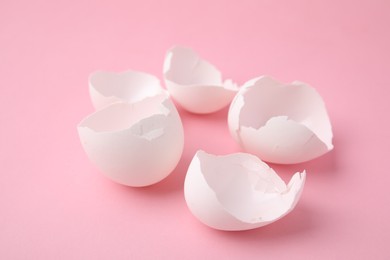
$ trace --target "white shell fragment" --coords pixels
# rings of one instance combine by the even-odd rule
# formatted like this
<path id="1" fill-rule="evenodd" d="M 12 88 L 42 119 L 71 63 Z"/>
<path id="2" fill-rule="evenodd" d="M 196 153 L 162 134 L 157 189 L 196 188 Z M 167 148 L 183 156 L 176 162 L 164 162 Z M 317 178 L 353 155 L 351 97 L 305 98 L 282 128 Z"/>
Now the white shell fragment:
<path id="1" fill-rule="evenodd" d="M 304 162 L 320 156 L 333 149 L 332 140 L 332 128 L 323 100 L 316 90 L 304 83 L 296 81 L 289 84 L 283 84 L 270 77 L 263 76 L 249 81 L 243 85 L 232 102 L 228 116 L 229 129 L 232 135 L 245 151 L 256 155 L 263 160 L 275 163 L 288 164 Z"/>
<path id="2" fill-rule="evenodd" d="M 90 96 L 93 104 L 96 109 L 100 109 L 108 105 L 119 101 L 126 102 L 130 102 L 130 103 L 139 101 L 147 97 L 155 96 L 163 91 L 159 79 L 152 75 L 142 72 L 128 70 L 126 71 L 117 73 L 115 72 L 97 71 L 91 74 L 89 78 L 89 86 Z"/>
<path id="3" fill-rule="evenodd" d="M 175 100 L 185 109 L 190 112 L 202 114 L 216 112 L 229 104 L 238 90 L 237 86 L 230 80 L 222 80 L 221 72 L 208 62 L 202 59 L 191 49 L 183 47 L 174 47 L 167 52 L 164 63 L 164 76 L 167 89 Z"/>
<path id="4" fill-rule="evenodd" d="M 85 118 L 78 126 L 78 131 L 82 145 L 90 160 L 109 178 L 119 183 L 130 186 L 145 186 L 153 184 L 167 177 L 175 168 L 181 157 L 184 144 L 184 136 L 182 122 L 175 107 L 166 92 L 156 96 L 147 98 L 135 103 L 120 102 L 107 106 Z"/>
<path id="5" fill-rule="evenodd" d="M 272 223 L 289 213 L 296 205 L 300 197 L 304 184 L 306 175 L 305 171 L 294 174 L 287 186 L 269 166 L 253 155 L 245 153 L 239 153 L 221 156 L 217 156 L 198 151 L 195 155 L 189 167 L 185 181 L 185 199 L 190 210 L 201 222 L 215 229 L 233 231 L 253 229 Z"/>

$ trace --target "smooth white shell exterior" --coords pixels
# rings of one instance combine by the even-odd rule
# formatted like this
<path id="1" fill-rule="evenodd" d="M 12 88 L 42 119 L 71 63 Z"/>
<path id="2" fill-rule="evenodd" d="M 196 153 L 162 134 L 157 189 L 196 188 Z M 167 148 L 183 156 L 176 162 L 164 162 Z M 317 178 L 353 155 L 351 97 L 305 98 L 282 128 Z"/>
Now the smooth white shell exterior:
<path id="1" fill-rule="evenodd" d="M 223 81 L 221 72 L 208 62 L 202 59 L 191 49 L 183 47 L 174 47 L 167 52 L 164 63 L 164 77 L 166 86 L 169 92 L 176 101 L 185 109 L 190 112 L 202 114 L 215 112 L 227 106 L 231 101 L 238 90 L 237 86 L 230 80 Z"/>
<path id="2" fill-rule="evenodd" d="M 290 84 L 283 84 L 267 76 L 263 76 L 249 81 L 243 85 L 233 100 L 229 110 L 228 119 L 229 128 L 232 135 L 245 151 L 256 155 L 265 161 L 284 164 L 290 164 L 304 162 L 320 156 L 333 149 L 332 140 L 332 130 L 329 118 L 322 98 L 314 89 L 306 84 L 297 81 Z"/>
<path id="3" fill-rule="evenodd" d="M 152 75 L 142 72 L 128 70 L 123 72 L 115 73 L 117 72 L 96 71 L 89 76 L 89 88 L 91 100 L 94 106 L 97 110 L 102 108 L 110 104 L 120 101 L 133 103 L 141 100 L 147 97 L 155 96 L 163 91 L 159 79 Z"/>
<path id="4" fill-rule="evenodd" d="M 300 197 L 305 182 L 306 172 L 295 173 L 287 186 L 270 167 L 255 156 L 245 153 L 239 153 L 221 156 L 217 156 L 198 151 L 195 155 L 189 167 L 186 177 L 184 190 L 186 203 L 193 215 L 206 225 L 219 230 L 233 231 L 253 229 L 272 223 L 289 213 L 296 205 Z"/>
<path id="5" fill-rule="evenodd" d="M 78 127 L 79 136 L 84 149 L 91 161 L 109 178 L 119 183 L 130 186 L 145 186 L 153 184 L 167 177 L 175 168 L 181 157 L 184 144 L 184 136 L 182 123 L 175 106 L 165 93 L 156 96 L 144 99 L 140 102 L 132 103 L 119 102 L 105 107 L 82 120 Z"/>

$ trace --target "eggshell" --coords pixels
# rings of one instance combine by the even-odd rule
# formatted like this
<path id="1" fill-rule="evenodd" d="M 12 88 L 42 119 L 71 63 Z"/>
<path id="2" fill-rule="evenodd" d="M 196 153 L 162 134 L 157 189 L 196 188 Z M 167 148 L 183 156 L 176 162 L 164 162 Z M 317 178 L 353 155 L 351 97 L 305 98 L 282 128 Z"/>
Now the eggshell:
<path id="1" fill-rule="evenodd" d="M 220 110 L 229 104 L 238 90 L 237 85 L 230 80 L 222 80 L 221 72 L 210 63 L 202 59 L 191 49 L 177 46 L 169 50 L 166 55 L 164 63 L 164 77 L 166 86 L 169 92 L 176 101 L 185 109 L 190 112 L 202 114 L 211 113 Z"/>
<path id="2" fill-rule="evenodd" d="M 165 178 L 173 171 L 181 157 L 184 144 L 184 138 L 183 127 L 178 112 L 166 93 L 147 98 L 135 103 L 120 102 L 112 104 L 86 117 L 78 126 L 78 132 L 82 145 L 90 160 L 109 178 L 119 183 L 130 186 L 145 186 L 153 184 Z"/>
<path id="3" fill-rule="evenodd" d="M 300 197 L 305 182 L 306 172 L 294 174 L 287 186 L 269 166 L 253 155 L 245 153 L 241 153 L 219 156 L 208 154 L 199 150 L 195 155 L 189 167 L 186 177 L 184 190 L 186 203 L 193 215 L 206 225 L 219 230 L 233 231 L 253 229 L 269 224 L 281 218 L 294 209 Z"/>
<path id="4" fill-rule="evenodd" d="M 159 94 L 163 91 L 159 79 L 152 75 L 142 72 L 129 70 L 123 72 L 115 73 L 117 72 L 97 71 L 91 74 L 89 78 L 89 86 L 90 96 L 93 104 L 96 109 L 100 109 L 108 105 L 119 101 L 128 102 L 136 102 L 148 97 L 154 96 Z"/>
<path id="5" fill-rule="evenodd" d="M 289 84 L 283 84 L 268 76 L 263 76 L 249 81 L 243 85 L 233 100 L 228 113 L 228 123 L 231 134 L 245 151 L 256 155 L 265 161 L 284 164 L 290 164 L 304 162 L 320 156 L 333 149 L 332 138 L 333 137 L 331 124 L 322 98 L 315 89 L 304 83 L 296 81 Z"/>

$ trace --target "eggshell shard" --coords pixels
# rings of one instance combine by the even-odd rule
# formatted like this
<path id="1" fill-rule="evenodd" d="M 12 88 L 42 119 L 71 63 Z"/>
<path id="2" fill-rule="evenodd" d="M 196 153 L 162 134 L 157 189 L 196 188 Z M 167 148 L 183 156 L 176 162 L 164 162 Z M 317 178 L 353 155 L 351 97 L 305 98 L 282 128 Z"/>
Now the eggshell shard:
<path id="1" fill-rule="evenodd" d="M 221 109 L 229 104 L 238 90 L 237 85 L 230 80 L 222 80 L 221 72 L 210 63 L 202 59 L 191 49 L 177 46 L 169 50 L 166 55 L 164 63 L 164 77 L 167 89 L 172 96 L 182 107 L 188 111 L 201 114 L 211 113 Z"/>
<path id="2" fill-rule="evenodd" d="M 147 98 L 135 103 L 120 102 L 107 106 L 85 118 L 78 126 L 78 131 L 81 142 L 90 160 L 109 178 L 119 183 L 130 186 L 146 186 L 156 183 L 168 176 L 175 168 L 181 157 L 184 144 L 184 136 L 182 122 L 174 105 L 166 93 Z"/>
<path id="3" fill-rule="evenodd" d="M 89 78 L 89 86 L 90 96 L 95 109 L 100 109 L 108 105 L 119 101 L 126 102 L 137 102 L 147 97 L 151 97 L 159 94 L 163 91 L 159 79 L 152 75 L 142 72 L 129 70 L 127 71 L 117 73 L 115 72 L 97 71 L 91 74 Z"/>
<path id="4" fill-rule="evenodd" d="M 217 156 L 198 151 L 195 155 L 189 167 L 186 177 L 184 190 L 186 203 L 193 215 L 206 225 L 219 230 L 233 231 L 254 229 L 271 223 L 281 218 L 294 209 L 300 197 L 305 181 L 306 175 L 305 171 L 294 174 L 287 186 L 269 166 L 253 155 L 245 153 L 239 153 L 221 156 Z"/>
<path id="5" fill-rule="evenodd" d="M 332 127 L 322 98 L 313 88 L 306 84 L 298 81 L 288 84 L 283 84 L 270 77 L 264 76 L 249 81 L 243 85 L 233 100 L 229 110 L 228 119 L 229 128 L 232 135 L 245 151 L 256 155 L 265 161 L 284 164 L 290 164 L 304 162 L 320 156 L 333 149 L 332 140 Z"/>

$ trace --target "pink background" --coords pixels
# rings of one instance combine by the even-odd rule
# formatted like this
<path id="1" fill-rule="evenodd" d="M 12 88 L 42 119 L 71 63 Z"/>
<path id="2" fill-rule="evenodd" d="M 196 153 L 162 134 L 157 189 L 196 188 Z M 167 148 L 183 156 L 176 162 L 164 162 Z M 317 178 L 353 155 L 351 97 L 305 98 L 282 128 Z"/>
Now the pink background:
<path id="1" fill-rule="evenodd" d="M 126 258 L 179 259 L 390 259 L 390 220 L 389 185 L 390 173 L 385 163 L 389 160 L 390 134 L 389 130 L 390 20 L 390 2 L 386 0 L 342 1 L 246 1 L 148 1 L 30 1 L 2 0 L 0 4 L 0 145 L 0 259 L 122 259 Z M 203 225 L 190 214 L 183 197 L 183 182 L 187 167 L 195 151 L 200 148 L 212 153 L 223 154 L 240 151 L 228 133 L 226 122 L 227 110 L 208 116 L 199 116 L 180 111 L 185 128 L 186 142 L 184 154 L 176 170 L 164 181 L 151 187 L 139 189 L 125 187 L 109 181 L 89 162 L 79 142 L 76 127 L 77 123 L 93 110 L 88 94 L 87 77 L 94 70 L 101 69 L 117 71 L 133 69 L 152 73 L 161 78 L 163 58 L 166 50 L 174 44 L 190 46 L 217 66 L 225 75 L 241 83 L 256 76 L 268 74 L 286 82 L 297 79 L 315 86 L 326 102 L 334 130 L 334 151 L 314 161 L 300 165 L 275 167 L 286 181 L 296 171 L 307 169 L 308 177 L 303 196 L 296 209 L 282 220 L 260 229 L 234 233 L 215 231 Z"/>

